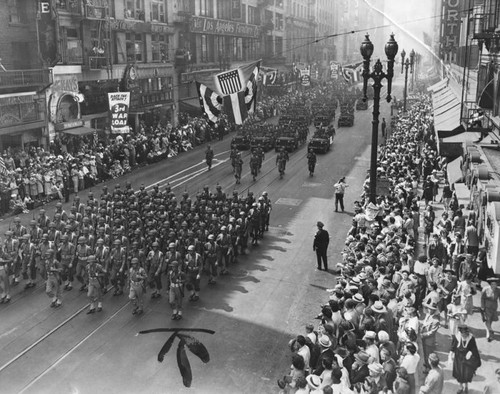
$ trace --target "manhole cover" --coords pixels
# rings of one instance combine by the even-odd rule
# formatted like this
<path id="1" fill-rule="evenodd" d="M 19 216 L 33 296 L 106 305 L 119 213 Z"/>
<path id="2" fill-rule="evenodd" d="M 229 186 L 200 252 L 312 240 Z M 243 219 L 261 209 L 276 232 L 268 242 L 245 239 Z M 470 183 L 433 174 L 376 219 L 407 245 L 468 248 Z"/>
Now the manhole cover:
<path id="1" fill-rule="evenodd" d="M 277 204 L 294 206 L 298 206 L 303 201 L 298 199 L 284 198 L 280 198 L 274 203 Z"/>

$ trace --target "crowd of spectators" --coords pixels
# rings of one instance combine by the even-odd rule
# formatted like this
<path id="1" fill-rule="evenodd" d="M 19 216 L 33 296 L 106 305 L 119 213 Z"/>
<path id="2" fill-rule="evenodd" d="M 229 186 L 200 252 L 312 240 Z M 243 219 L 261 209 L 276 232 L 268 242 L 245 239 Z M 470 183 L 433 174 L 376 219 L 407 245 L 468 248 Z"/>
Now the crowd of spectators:
<path id="1" fill-rule="evenodd" d="M 319 324 L 306 323 L 304 331 L 290 341 L 292 371 L 277 382 L 284 393 L 418 393 L 443 393 L 444 376 L 436 350 L 436 338 L 439 327 L 447 328 L 449 334 L 444 345 L 449 351 L 449 365 L 462 393 L 467 393 L 468 385 L 481 362 L 475 341 L 466 324 L 472 310 L 472 296 L 475 292 L 477 246 L 473 218 L 467 222 L 453 192 L 447 183 L 447 202 L 444 217 L 437 225 L 432 214 L 440 177 L 446 174 L 446 163 L 437 156 L 432 120 L 430 99 L 423 94 L 407 114 L 397 114 L 389 137 L 379 150 L 378 178 L 387 178 L 390 186 L 385 196 L 378 196 L 376 203 L 368 202 L 369 178 L 364 182 L 365 190 L 359 201 L 354 202 L 355 215 L 345 243 L 336 284 L 328 290 L 329 296 L 318 315 Z M 422 224 L 426 236 L 423 248 L 418 242 Z M 494 278 L 490 278 L 491 288 L 496 288 Z M 421 218 L 420 209 L 426 210 Z"/>

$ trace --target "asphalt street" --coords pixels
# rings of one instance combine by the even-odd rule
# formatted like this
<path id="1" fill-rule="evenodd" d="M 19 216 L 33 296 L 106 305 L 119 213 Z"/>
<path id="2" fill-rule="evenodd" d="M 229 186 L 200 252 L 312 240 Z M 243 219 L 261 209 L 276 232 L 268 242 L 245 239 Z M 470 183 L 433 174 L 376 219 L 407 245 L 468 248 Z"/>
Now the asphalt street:
<path id="1" fill-rule="evenodd" d="M 331 237 L 329 250 L 330 268 L 339 257 L 352 216 L 352 202 L 359 197 L 368 167 L 372 117 L 370 109 L 356 113 L 354 127 L 338 129 L 331 151 L 319 156 L 314 178 L 308 175 L 305 145 L 291 155 L 284 179 L 280 180 L 273 151 L 267 152 L 261 173 L 255 183 L 251 180 L 248 152 L 243 153 L 244 167 L 241 184 L 236 186 L 229 161 L 230 135 L 212 144 L 215 153 L 214 168 L 208 172 L 204 162 L 204 146 L 156 164 L 139 169 L 121 178 L 107 183 L 110 190 L 119 182 L 123 187 L 128 180 L 137 191 L 142 183 L 149 188 L 156 183 L 162 187 L 169 183 L 179 196 L 185 189 L 192 196 L 208 184 L 213 190 L 218 182 L 229 195 L 235 190 L 241 193 L 267 191 L 273 203 L 270 228 L 264 239 L 230 268 L 230 275 L 220 278 L 215 286 L 208 287 L 206 277 L 202 278 L 201 299 L 195 303 L 185 303 L 185 319 L 173 323 L 165 291 L 162 298 L 146 301 L 145 313 L 139 317 L 131 315 L 132 308 L 125 294 L 119 297 L 105 296 L 103 313 L 86 315 L 87 298 L 76 289 L 63 293 L 63 307 L 52 309 L 42 283 L 30 290 L 14 289 L 12 303 L 0 306 L 0 393 L 184 393 L 276 393 L 276 379 L 288 372 L 290 355 L 286 345 L 289 339 L 304 330 L 304 325 L 317 314 L 319 303 L 325 300 L 325 289 L 335 285 L 334 274 L 314 270 L 316 266 L 312 243 L 318 219 L 323 221 Z M 200 332 L 190 334 L 203 342 L 210 354 L 210 362 L 204 364 L 194 355 L 188 354 L 193 373 L 193 383 L 190 389 L 184 387 L 176 364 L 175 344 L 162 363 L 157 362 L 157 354 L 168 337 L 168 333 L 136 334 L 140 331 L 155 328 L 201 328 L 216 331 L 213 335 Z M 333 184 L 344 175 L 350 186 L 346 195 L 346 213 L 333 213 Z M 390 105 L 382 102 L 380 116 L 389 119 Z M 10 219 L 0 223 L 0 234 L 4 234 L 10 224 Z M 32 217 L 32 213 L 20 216 L 26 225 Z M 92 190 L 97 197 L 101 194 L 102 184 Z M 53 215 L 54 203 L 45 207 L 49 215 Z M 82 192 L 82 200 L 86 199 L 87 192 Z"/>

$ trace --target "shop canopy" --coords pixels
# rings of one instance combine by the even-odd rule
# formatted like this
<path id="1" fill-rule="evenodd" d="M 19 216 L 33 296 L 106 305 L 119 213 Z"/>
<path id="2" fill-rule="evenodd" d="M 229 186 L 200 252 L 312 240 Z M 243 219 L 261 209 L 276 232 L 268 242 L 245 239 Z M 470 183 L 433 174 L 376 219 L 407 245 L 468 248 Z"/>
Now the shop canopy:
<path id="1" fill-rule="evenodd" d="M 434 120 L 434 128 L 437 134 L 441 130 L 452 130 L 460 125 L 461 111 L 461 106 L 460 102 L 453 91 L 447 86 L 447 81 L 443 80 L 427 89 L 432 92 L 432 96 Z"/>
<path id="2" fill-rule="evenodd" d="M 192 115 L 197 116 L 201 114 L 202 112 L 200 105 L 200 103 L 199 98 L 195 97 L 197 98 L 185 99 L 179 102 L 179 107 L 181 111 L 186 112 Z"/>
<path id="3" fill-rule="evenodd" d="M 462 159 L 463 158 L 459 157 L 447 164 L 447 177 L 450 184 L 451 185 L 456 184 L 454 183 L 459 182 L 463 179 L 463 175 L 461 167 L 462 161 Z"/>
<path id="4" fill-rule="evenodd" d="M 77 136 L 82 136 L 94 133 L 94 129 L 81 126 L 83 127 L 79 127 L 70 129 L 63 130 L 64 133 Z"/>

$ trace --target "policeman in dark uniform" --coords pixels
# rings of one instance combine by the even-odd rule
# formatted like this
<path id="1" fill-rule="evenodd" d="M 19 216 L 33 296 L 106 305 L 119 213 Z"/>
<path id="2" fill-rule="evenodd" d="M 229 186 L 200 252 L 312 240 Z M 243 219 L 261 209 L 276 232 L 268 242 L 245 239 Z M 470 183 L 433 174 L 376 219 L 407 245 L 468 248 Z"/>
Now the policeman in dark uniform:
<path id="1" fill-rule="evenodd" d="M 307 156 L 309 173 L 311 177 L 314 175 L 315 166 L 317 161 L 317 158 L 315 153 L 313 149 L 311 148 L 308 153 Z"/>

